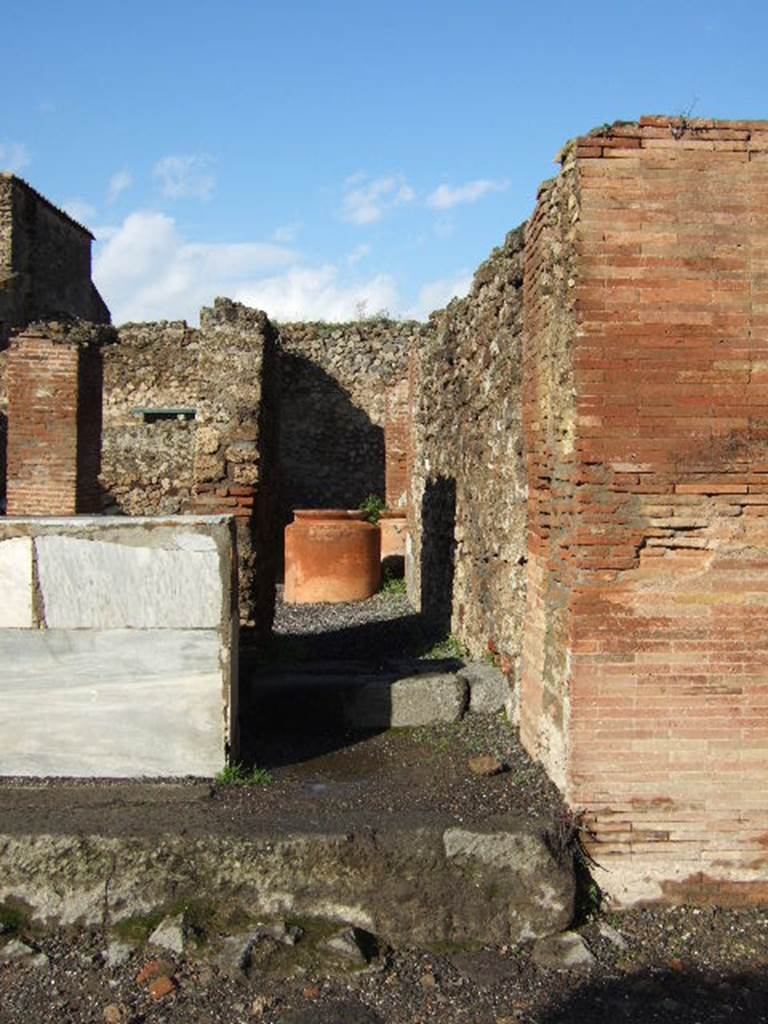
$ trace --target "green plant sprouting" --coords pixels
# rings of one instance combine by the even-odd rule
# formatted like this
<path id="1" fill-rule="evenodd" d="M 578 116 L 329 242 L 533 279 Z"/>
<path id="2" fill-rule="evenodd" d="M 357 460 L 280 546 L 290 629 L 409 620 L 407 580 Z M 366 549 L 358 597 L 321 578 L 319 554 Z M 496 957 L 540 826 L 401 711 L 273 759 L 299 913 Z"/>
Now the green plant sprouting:
<path id="1" fill-rule="evenodd" d="M 214 777 L 216 784 L 223 787 L 246 787 L 270 785 L 274 780 L 273 775 L 266 769 L 255 766 L 249 769 L 241 763 L 235 762 L 227 766 Z"/>
<path id="2" fill-rule="evenodd" d="M 370 493 L 359 506 L 359 510 L 363 513 L 365 519 L 373 525 L 377 525 L 381 519 L 381 515 L 386 507 L 384 500 L 378 495 Z"/>

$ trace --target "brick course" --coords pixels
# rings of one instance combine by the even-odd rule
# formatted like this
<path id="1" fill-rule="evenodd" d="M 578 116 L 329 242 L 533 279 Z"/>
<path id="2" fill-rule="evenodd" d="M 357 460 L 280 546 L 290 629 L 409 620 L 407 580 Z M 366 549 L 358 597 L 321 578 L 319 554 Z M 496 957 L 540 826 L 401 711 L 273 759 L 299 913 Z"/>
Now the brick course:
<path id="1" fill-rule="evenodd" d="M 8 358 L 7 511 L 9 515 L 70 515 L 101 511 L 98 477 L 100 463 L 102 374 L 101 346 L 111 333 L 109 329 L 81 325 L 72 332 L 55 325 L 29 328 L 12 341 Z"/>
<path id="2" fill-rule="evenodd" d="M 524 742 L 546 765 L 573 807 L 586 809 L 596 832 L 601 884 L 620 902 L 656 899 L 738 903 L 766 898 L 768 815 L 764 794 L 768 754 L 768 587 L 764 575 L 768 560 L 768 360 L 765 228 L 768 221 L 768 165 L 764 159 L 768 123 L 687 121 L 656 117 L 579 139 L 562 151 L 562 174 L 543 192 L 527 235 L 525 299 L 525 418 L 529 465 L 529 562 L 521 725 Z"/>

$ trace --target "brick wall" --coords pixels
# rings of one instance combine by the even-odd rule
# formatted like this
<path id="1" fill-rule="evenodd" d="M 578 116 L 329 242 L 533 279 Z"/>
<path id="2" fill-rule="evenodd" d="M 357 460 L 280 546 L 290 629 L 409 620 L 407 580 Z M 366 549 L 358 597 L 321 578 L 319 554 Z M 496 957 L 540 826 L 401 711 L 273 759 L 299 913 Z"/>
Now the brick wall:
<path id="1" fill-rule="evenodd" d="M 768 266 L 768 123 L 688 121 L 646 118 L 577 140 L 564 150 L 562 175 L 543 192 L 528 234 L 526 277 L 525 421 L 529 461 L 529 572 L 521 726 L 524 743 L 545 763 L 574 808 L 585 808 L 598 836 L 599 881 L 620 902 L 657 899 L 734 903 L 768 899 L 768 811 L 764 794 L 768 759 Z"/>
<path id="2" fill-rule="evenodd" d="M 407 377 L 387 386 L 385 392 L 384 437 L 385 463 L 385 499 L 387 507 L 391 509 L 405 509 L 408 502 L 409 480 L 409 464 L 411 444 L 411 415 L 409 382 Z"/>
<path id="3" fill-rule="evenodd" d="M 7 511 L 9 515 L 74 515 L 78 513 L 99 511 L 101 506 L 98 478 L 100 459 L 102 380 L 101 347 L 109 330 L 80 326 L 73 333 L 58 324 L 29 328 L 13 340 L 8 357 Z"/>

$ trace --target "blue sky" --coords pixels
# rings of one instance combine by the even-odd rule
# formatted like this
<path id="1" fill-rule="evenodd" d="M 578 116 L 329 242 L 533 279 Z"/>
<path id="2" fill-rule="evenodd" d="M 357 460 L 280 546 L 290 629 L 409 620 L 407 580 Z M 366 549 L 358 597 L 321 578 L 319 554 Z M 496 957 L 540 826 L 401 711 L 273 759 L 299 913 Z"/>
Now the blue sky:
<path id="1" fill-rule="evenodd" d="M 534 3 L 357 1 L 137 0 L 30 0 L 6 8 L 0 50 L 0 166 L 15 171 L 97 234 L 94 276 L 116 320 L 196 318 L 198 307 L 222 293 L 263 308 L 277 319 L 347 319 L 359 312 L 422 316 L 467 289 L 473 270 L 533 208 L 538 183 L 556 172 L 553 158 L 563 141 L 611 120 L 692 110 L 695 117 L 768 118 L 768 72 L 764 54 L 768 5 L 758 2 Z"/>

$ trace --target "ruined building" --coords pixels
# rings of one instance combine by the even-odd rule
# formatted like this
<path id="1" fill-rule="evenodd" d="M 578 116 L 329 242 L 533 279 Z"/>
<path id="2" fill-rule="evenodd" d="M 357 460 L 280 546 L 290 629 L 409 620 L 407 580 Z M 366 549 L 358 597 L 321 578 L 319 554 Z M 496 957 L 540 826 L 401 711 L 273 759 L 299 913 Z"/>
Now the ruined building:
<path id="1" fill-rule="evenodd" d="M 91 280 L 91 252 L 92 234 L 15 175 L 0 172 L 0 349 L 5 344 L 11 329 L 39 319 L 76 317 L 96 323 L 109 323 L 109 311 Z"/>
<path id="2" fill-rule="evenodd" d="M 369 490 L 384 493 L 387 409 L 397 408 L 397 462 L 405 476 L 410 525 L 408 592 L 422 612 L 445 624 L 476 657 L 491 655 L 509 677 L 509 706 L 524 743 L 595 832 L 599 883 L 621 903 L 651 900 L 745 903 L 768 899 L 768 813 L 764 796 L 768 765 L 768 123 L 648 118 L 599 130 L 564 146 L 559 175 L 542 186 L 531 221 L 511 233 L 476 273 L 471 292 L 422 324 L 373 321 L 342 325 L 282 324 L 223 300 L 203 313 L 199 330 L 180 323 L 125 325 L 104 349 L 105 395 L 101 501 L 124 514 L 200 510 L 230 511 L 247 525 L 252 543 L 242 594 L 250 621 L 269 615 L 270 541 L 293 506 L 356 505 Z"/>

